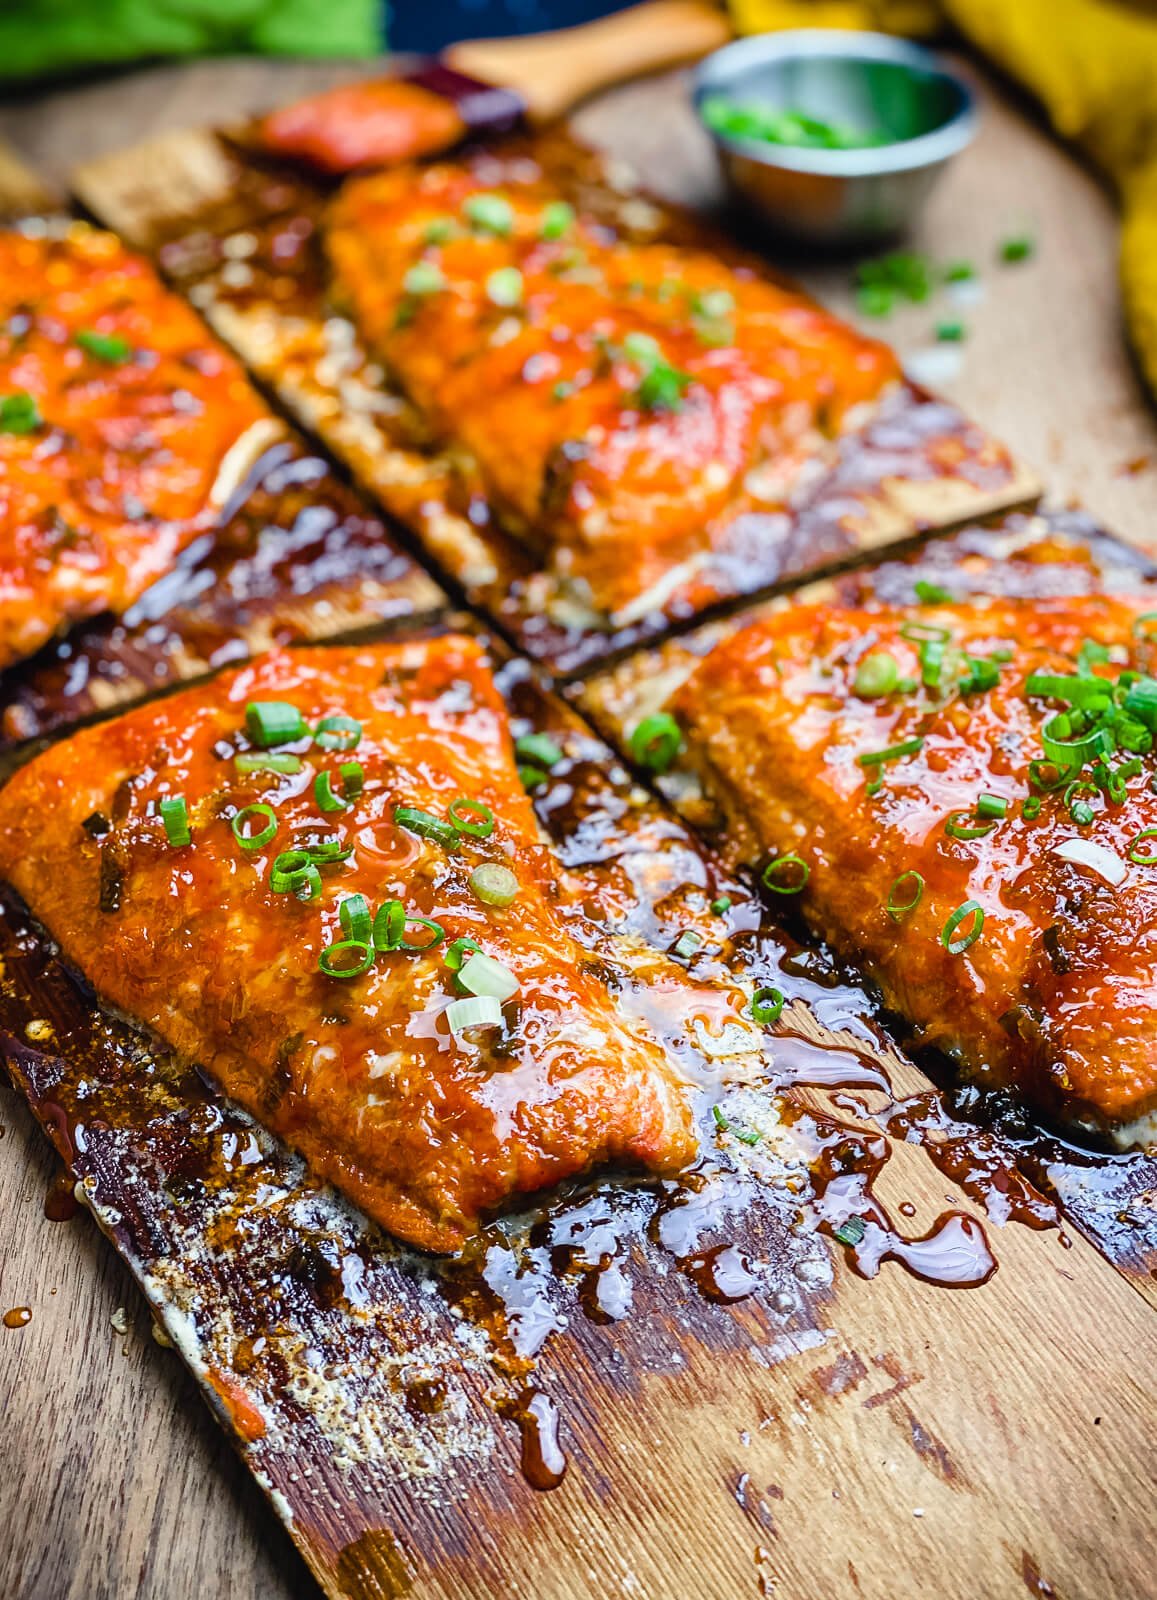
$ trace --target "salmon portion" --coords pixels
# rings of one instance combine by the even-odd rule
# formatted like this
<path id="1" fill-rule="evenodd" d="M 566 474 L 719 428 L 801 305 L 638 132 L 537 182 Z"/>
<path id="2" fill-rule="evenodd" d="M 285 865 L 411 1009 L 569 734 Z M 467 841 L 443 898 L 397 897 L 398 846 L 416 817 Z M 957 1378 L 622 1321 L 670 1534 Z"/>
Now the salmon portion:
<path id="1" fill-rule="evenodd" d="M 951 1052 L 971 1076 L 1016 1090 L 1049 1112 L 1132 1139 L 1157 1104 L 1157 864 L 1156 840 L 1137 836 L 1157 828 L 1153 736 L 1157 713 L 1157 656 L 1143 599 L 1077 597 L 899 609 L 799 605 L 735 632 L 706 657 L 672 701 L 694 764 L 726 817 L 731 854 L 770 873 L 771 887 L 787 890 L 819 935 L 878 982 L 888 1006 L 912 1023 L 922 1041 Z M 774 860 L 796 853 L 805 866 Z"/>
<path id="2" fill-rule="evenodd" d="M 478 644 L 453 636 L 427 642 L 280 653 L 76 735 L 21 769 L 0 794 L 0 870 L 105 1003 L 145 1026 L 213 1080 L 386 1228 L 424 1249 L 452 1250 L 501 1203 L 609 1161 L 677 1170 L 695 1151 L 687 1079 L 630 994 L 637 962 L 642 983 L 688 983 L 678 966 L 608 935 L 593 954 L 574 938 L 577 896 L 541 836 L 517 772 L 504 706 Z M 308 730 L 336 715 L 359 725 L 355 748 L 327 751 L 309 733 L 277 747 L 283 771 L 247 770 L 246 705 L 274 700 L 297 708 Z M 361 894 L 373 912 L 396 900 L 406 916 L 387 948 L 355 950 L 367 967 L 359 976 L 328 976 L 318 966 L 326 948 L 348 939 L 339 906 Z M 453 1004 L 467 994 L 446 959 L 472 959 L 469 938 L 514 981 L 498 1022 L 452 1032 Z M 479 898 L 470 876 L 483 863 L 501 864 L 515 873 L 518 894 L 505 909 Z M 464 796 L 463 829 L 439 839 L 403 825 L 395 808 L 411 807 L 445 823 L 452 804 Z M 160 802 L 185 799 L 191 843 L 170 842 Z M 318 865 L 297 888 L 276 887 L 289 850 Z M 237 833 L 260 833 L 273 822 L 270 840 L 246 849 Z"/>
<path id="3" fill-rule="evenodd" d="M 399 77 L 345 84 L 274 110 L 259 121 L 256 132 L 260 144 L 274 155 L 303 163 L 327 174 L 338 175 L 377 165 L 389 165 L 442 151 L 464 138 L 468 128 L 451 100 Z"/>
<path id="4" fill-rule="evenodd" d="M 637 613 L 723 545 L 745 515 L 783 508 L 797 478 L 860 403 L 873 400 L 900 375 L 895 356 L 788 288 L 701 251 L 666 243 L 634 244 L 572 208 L 530 162 L 522 178 L 488 190 L 476 170 L 450 163 L 376 174 L 348 182 L 332 207 L 325 232 L 337 290 L 372 348 L 423 415 L 435 439 L 468 461 L 505 528 L 540 553 L 545 568 L 585 604 L 617 623 Z"/>
<path id="5" fill-rule="evenodd" d="M 189 306 L 163 288 L 151 267 L 108 235 L 74 223 L 64 233 L 30 237 L 18 232 L 0 233 L 0 669 L 35 650 L 81 617 L 126 610 L 195 538 L 214 528 L 240 468 L 276 424 L 235 361 L 214 341 Z"/>

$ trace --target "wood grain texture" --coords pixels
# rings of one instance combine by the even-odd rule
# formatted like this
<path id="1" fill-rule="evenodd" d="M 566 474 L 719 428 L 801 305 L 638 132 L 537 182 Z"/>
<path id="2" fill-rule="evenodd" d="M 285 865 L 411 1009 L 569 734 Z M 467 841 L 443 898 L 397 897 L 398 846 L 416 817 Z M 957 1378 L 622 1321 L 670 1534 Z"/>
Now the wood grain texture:
<path id="1" fill-rule="evenodd" d="M 589 1593 L 594 1570 L 605 1594 L 632 1596 L 898 1595 L 897 1560 L 948 1599 L 1032 1594 L 1146 1596 L 1152 1573 L 1132 1563 L 1150 1525 L 1149 1496 L 1132 1508 L 1106 1473 L 1143 1486 L 1153 1479 L 1151 1426 L 1138 1427 L 1133 1395 L 1116 1388 L 1121 1364 L 1142 1375 L 1152 1369 L 1153 1325 L 1142 1302 L 1080 1246 L 1062 1255 L 1055 1236 L 1003 1232 L 995 1240 L 1002 1268 L 990 1286 L 967 1295 L 919 1293 L 898 1276 L 850 1290 L 872 1312 L 854 1353 L 837 1343 L 770 1372 L 753 1356 L 735 1379 L 709 1369 L 647 1376 L 644 1387 L 666 1392 L 665 1424 L 633 1442 L 578 1408 L 588 1494 L 602 1505 L 600 1544 L 590 1558 L 557 1536 L 534 1565 L 489 1595 Z M 4 1231 L 3 1306 L 31 1305 L 29 1326 L 0 1333 L 7 1469 L 0 1490 L 0 1591 L 18 1600 L 289 1599 L 317 1591 L 219 1436 L 174 1355 L 152 1348 L 137 1308 L 127 1358 L 107 1324 L 113 1308 L 133 1303 L 123 1271 L 88 1223 L 49 1224 L 39 1212 L 49 1167 L 29 1115 L 7 1085 L 0 1087 L 0 1191 L 17 1225 Z M 1142 541 L 1157 527 L 1153 469 L 1120 475 L 1119 466 L 1152 455 L 1157 437 L 1119 336 L 1111 207 L 1093 182 L 991 91 L 982 138 L 936 193 L 918 239 L 939 255 L 990 260 L 993 239 L 1029 214 L 1046 245 L 1030 270 L 993 276 L 986 303 L 970 314 L 971 348 L 951 395 L 1046 473 L 1062 494 L 1082 492 L 1101 519 Z M 229 120 L 374 67 L 246 61 L 149 70 L 0 107 L 0 131 L 59 180 L 82 153 L 93 156 L 169 128 Z M 709 154 L 669 82 L 624 89 L 583 114 L 582 131 L 621 145 L 652 182 L 689 201 L 714 193 Z M 679 1455 L 694 1422 L 716 1451 L 713 1481 L 687 1478 Z M 820 270 L 797 268 L 809 286 L 839 303 L 848 279 L 842 266 Z M 1017 1403 L 1003 1403 L 980 1385 L 980 1365 L 1015 1375 Z M 1041 1294 L 996 1300 L 1029 1260 Z M 525 1491 L 518 1508 L 527 1528 L 560 1515 Z M 941 1420 L 946 1388 L 976 1400 L 971 1413 Z M 963 1302 L 985 1308 L 979 1322 L 943 1338 Z M 632 1567 L 616 1541 L 642 1530 L 648 1553 Z M 449 1564 L 446 1593 L 469 1594 L 461 1565 Z M 896 1517 L 887 1540 L 872 1519 L 884 1503 Z M 948 1467 L 963 1464 L 968 1487 L 955 1486 Z M 666 1516 L 696 1535 L 663 1533 Z M 612 1367 L 616 1346 L 607 1339 L 601 1361 Z"/>

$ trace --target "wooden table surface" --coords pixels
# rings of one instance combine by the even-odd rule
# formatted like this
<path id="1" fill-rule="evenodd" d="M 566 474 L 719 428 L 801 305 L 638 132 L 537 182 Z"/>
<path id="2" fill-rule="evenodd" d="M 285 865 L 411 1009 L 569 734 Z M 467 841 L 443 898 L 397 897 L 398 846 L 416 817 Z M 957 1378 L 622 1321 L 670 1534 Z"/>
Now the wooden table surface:
<path id="1" fill-rule="evenodd" d="M 54 1161 L 24 1106 L 4 1081 L 0 1086 L 0 1309 L 28 1305 L 32 1319 L 20 1330 L 0 1329 L 5 1471 L 0 1486 L 0 1594 L 15 1600 L 309 1600 L 320 1592 L 211 1419 L 180 1362 L 149 1337 L 150 1320 L 126 1274 L 85 1213 L 63 1224 L 42 1215 Z M 1038 469 L 1058 499 L 1078 498 L 1110 527 L 1157 552 L 1157 429 L 1123 343 L 1115 272 L 1116 232 L 1111 204 L 1094 180 L 991 84 L 982 84 L 983 132 L 938 189 L 913 243 L 939 260 L 970 259 L 981 269 L 982 301 L 961 309 L 946 298 L 871 326 L 907 353 L 930 345 L 936 320 L 959 316 L 969 327 L 961 371 L 941 387 Z M 62 182 L 71 164 L 166 129 L 229 119 L 366 70 L 338 65 L 240 61 L 148 70 L 0 106 L 0 134 L 45 175 Z M 665 77 L 618 91 L 588 106 L 579 117 L 580 132 L 633 158 L 650 184 L 678 198 L 711 205 L 717 197 L 711 156 L 683 104 L 679 79 Z M 826 301 L 851 310 L 849 266 L 798 262 L 792 269 Z M 1003 267 L 996 258 L 1000 239 L 1028 229 L 1039 243 L 1031 263 Z"/>

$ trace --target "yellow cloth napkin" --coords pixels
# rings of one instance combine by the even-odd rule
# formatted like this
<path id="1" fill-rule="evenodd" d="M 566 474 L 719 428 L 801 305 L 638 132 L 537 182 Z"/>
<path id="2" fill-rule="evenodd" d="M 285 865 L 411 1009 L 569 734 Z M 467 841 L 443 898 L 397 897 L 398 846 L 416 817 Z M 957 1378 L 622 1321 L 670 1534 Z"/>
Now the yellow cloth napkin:
<path id="1" fill-rule="evenodd" d="M 728 0 L 737 29 L 743 33 L 804 26 L 860 28 L 927 36 L 948 22 L 1042 103 L 1059 135 L 1076 142 L 1116 186 L 1123 212 L 1121 255 L 1122 290 L 1131 336 L 1151 390 L 1157 396 L 1157 8 L 1143 0 L 814 0 Z"/>

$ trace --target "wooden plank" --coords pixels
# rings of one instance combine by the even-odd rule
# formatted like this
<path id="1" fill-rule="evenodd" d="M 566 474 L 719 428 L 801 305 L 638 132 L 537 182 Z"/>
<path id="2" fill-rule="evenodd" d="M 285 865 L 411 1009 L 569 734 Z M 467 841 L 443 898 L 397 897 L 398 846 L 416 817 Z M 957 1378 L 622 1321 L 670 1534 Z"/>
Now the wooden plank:
<path id="1" fill-rule="evenodd" d="M 279 1528 L 224 1450 L 172 1356 L 151 1347 L 95 1365 L 85 1330 L 104 1328 L 111 1309 L 127 1298 L 119 1268 L 86 1225 L 38 1221 L 44 1174 L 32 1164 L 37 1137 L 16 1095 L 0 1079 L 2 1117 L 10 1136 L 0 1142 L 4 1193 L 19 1196 L 24 1224 L 4 1245 L 5 1305 L 31 1303 L 34 1317 L 26 1329 L 0 1333 L 10 1466 L 0 1490 L 0 1519 L 15 1532 L 0 1555 L 0 1587 L 20 1600 L 132 1595 L 161 1600 L 207 1595 L 266 1600 L 312 1593 L 309 1577 L 285 1545 L 272 1557 Z M 1152 537 L 1156 479 L 1151 471 L 1119 475 L 1119 466 L 1154 451 L 1152 419 L 1119 338 L 1111 205 L 1093 182 L 989 85 L 984 92 L 985 122 L 975 149 L 953 167 L 933 199 L 918 241 L 940 258 L 970 256 L 987 261 L 994 233 L 1030 209 L 1046 247 L 1031 271 L 992 287 L 985 303 L 969 313 L 972 351 L 952 395 L 1028 459 L 1044 464 L 1063 495 L 1082 489 L 1102 519 L 1137 538 Z M 914 1402 L 944 1359 L 923 1343 L 928 1317 L 906 1297 L 878 1346 L 861 1346 L 868 1377 L 852 1385 L 856 1364 L 807 1355 L 715 1402 L 726 1474 L 694 1488 L 695 1521 L 724 1523 L 747 1553 L 730 1594 L 756 1594 L 761 1576 L 779 1580 L 779 1593 L 812 1593 L 810 1567 L 798 1579 L 793 1562 L 809 1534 L 826 1573 L 850 1594 L 860 1578 L 863 1503 L 855 1518 L 830 1496 L 845 1456 L 827 1455 L 819 1494 L 800 1467 L 824 1450 L 814 1410 L 843 1409 L 847 1453 L 862 1449 L 866 1471 L 897 1485 L 897 1504 L 924 1505 L 925 1518 L 909 1520 L 913 1551 L 925 1555 L 921 1591 L 940 1547 L 926 1542 L 924 1485 L 938 1483 L 914 1453 L 914 1435 L 901 1407 Z M 158 67 L 0 107 L 0 128 L 60 182 L 75 161 L 162 131 L 205 121 L 225 122 L 363 71 L 372 64 L 276 64 L 251 60 Z M 689 201 L 715 192 L 708 152 L 669 82 L 634 86 L 596 104 L 581 122 L 635 159 L 648 182 Z M 975 1539 L 935 1582 L 950 1596 L 1043 1593 L 1036 1572 L 1066 1597 L 1091 1591 L 1066 1588 L 1038 1546 L 989 1543 L 966 1489 L 945 1496 L 937 1519 L 962 1518 Z M 1071 1366 L 1105 1377 L 1095 1337 L 1089 1351 L 1051 1295 L 1043 1326 L 1030 1304 L 1013 1326 L 993 1330 L 1007 1368 L 1051 1334 L 1059 1359 L 1055 1392 L 1063 1396 Z M 1088 1515 L 1093 1504 L 1079 1483 L 1071 1504 L 1044 1503 L 1048 1488 L 1032 1473 L 1007 1483 L 1008 1516 L 1054 1542 L 1101 1540 Z M 666 1495 L 660 1461 L 666 1434 L 654 1437 L 643 1460 L 618 1446 L 594 1448 L 595 1493 L 628 1497 L 628 1513 L 649 1522 L 658 1514 L 647 1487 Z M 1018 1429 L 1044 1442 L 1056 1412 L 980 1415 L 1019 1446 Z M 920 1383 L 865 1411 L 860 1401 L 895 1384 L 875 1358 L 892 1349 Z M 869 1551 L 861 1593 L 895 1595 L 884 1544 Z M 619 1563 L 610 1593 L 661 1594 L 653 1564 L 627 1576 Z M 847 271 L 797 267 L 806 284 L 824 294 L 846 294 Z M 1147 1474 L 1146 1439 L 1125 1441 L 1123 1471 L 1142 1480 Z M 157 1422 L 136 1450 L 139 1465 L 127 1489 L 123 1438 L 139 1438 L 142 1418 Z M 1151 1335 L 1124 1317 L 1139 1371 Z M 1125 1512 L 1112 1519 L 1109 1543 L 1138 1538 Z M 1118 1300 L 1076 1296 L 1112 1325 Z M 792 1550 L 777 1566 L 779 1538 L 767 1518 L 792 1528 Z M 972 1463 L 979 1482 L 992 1484 L 1003 1457 Z M 781 1461 L 794 1462 L 792 1498 L 779 1500 Z M 838 1555 L 850 1537 L 857 1559 L 837 1571 Z M 891 1432 L 864 1430 L 896 1410 Z M 701 1592 L 707 1567 L 677 1592 Z M 805 1382 L 804 1363 L 829 1373 L 819 1382 Z M 1099 1447 L 1109 1414 L 1086 1435 Z M 1043 1254 L 1064 1272 L 1070 1255 Z M 686 1504 L 677 1506 L 679 1529 L 688 1524 Z"/>
<path id="2" fill-rule="evenodd" d="M 970 1594 L 1001 1595 L 1028 1569 L 1066 1595 L 1143 1596 L 1150 1568 L 1143 1541 L 1114 1537 L 1115 1524 L 1147 1515 L 1146 1457 L 1155 1387 L 1145 1353 L 1157 1339 L 1153 1315 L 1083 1242 L 1031 1226 L 987 1227 L 998 1270 L 973 1291 L 923 1283 L 891 1262 L 869 1283 L 867 1245 L 845 1250 L 834 1268 L 815 1222 L 864 1208 L 863 1182 L 884 1155 L 807 1080 L 875 1081 L 896 1063 L 871 1048 L 871 1016 L 858 998 L 794 976 L 792 944 L 769 928 L 754 939 L 744 886 L 719 880 L 699 849 L 515 663 L 503 677 L 514 716 L 561 739 L 570 763 L 535 802 L 590 896 L 614 890 L 616 914 L 661 948 L 687 920 L 686 881 L 737 896 L 731 916 L 749 973 L 811 996 L 772 1045 L 784 1093 L 754 1081 L 727 1098 L 731 1127 L 765 1130 L 754 1150 L 726 1133 L 711 1136 L 702 1170 L 686 1185 L 584 1190 L 548 1205 L 537 1228 L 489 1234 L 482 1259 L 438 1269 L 385 1242 L 302 1177 L 301 1165 L 164 1057 L 122 1044 L 116 1027 L 86 1033 L 89 1004 L 7 908 L 4 937 L 8 1063 L 85 1184 L 88 1203 L 146 1285 L 154 1307 L 205 1385 L 230 1398 L 216 1406 L 331 1596 L 467 1597 L 526 1592 L 552 1600 L 614 1592 L 729 1597 L 758 1585 L 843 1595 L 852 1569 L 864 1595 L 919 1594 L 928 1566 L 969 1573 Z M 936 1228 L 950 1185 L 921 1146 L 897 1141 L 873 1189 L 912 1239 Z M 558 1409 L 569 1469 L 554 1493 L 538 1494 L 513 1470 L 520 1445 L 506 1407 L 530 1385 Z M 973 1222 L 912 1255 L 931 1275 L 986 1271 L 983 1235 Z M 600 1272 L 631 1284 L 634 1306 L 622 1319 L 597 1310 Z M 516 1269 L 503 1314 L 462 1312 Z M 831 1183 L 798 1165 L 840 1141 Z M 560 1244 L 589 1236 L 592 1204 L 600 1226 L 577 1258 Z M 1074 1337 L 1084 1307 L 1095 1307 L 1095 1337 Z M 947 1195 L 959 1216 L 979 1215 L 966 1198 Z M 535 1326 L 554 1331 L 534 1360 Z M 708 1511 L 689 1526 L 687 1505 Z"/>

